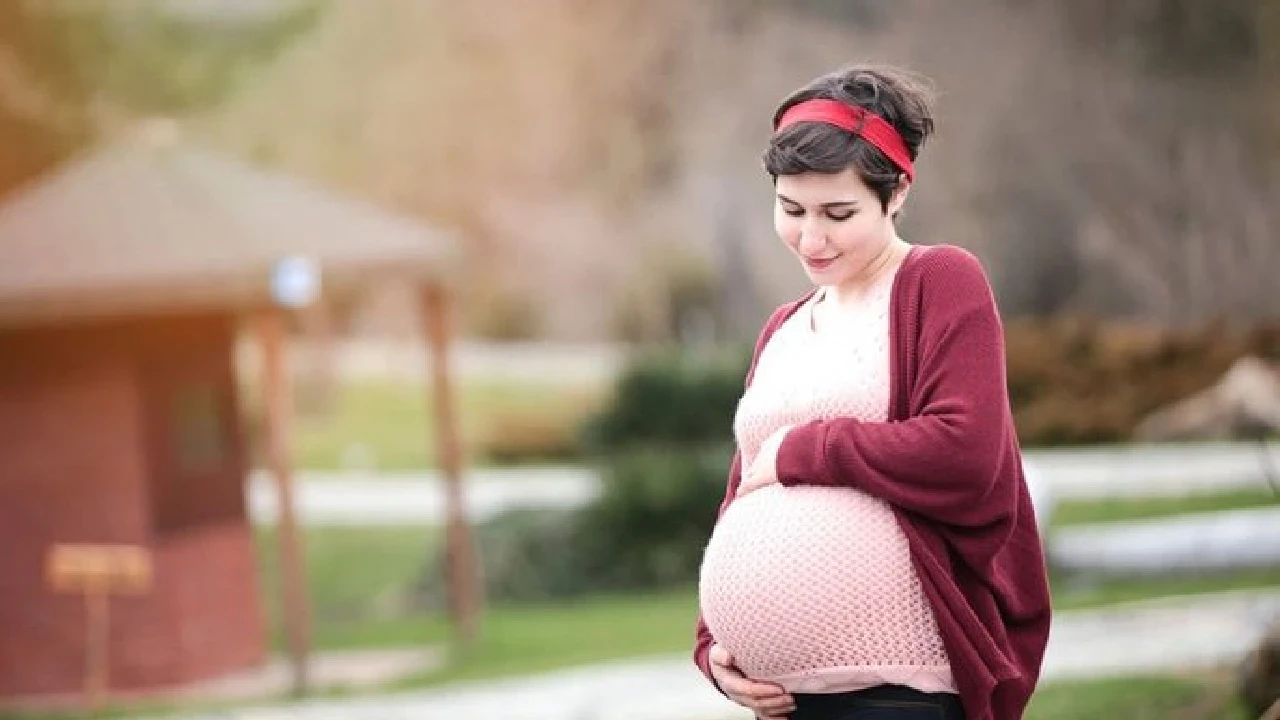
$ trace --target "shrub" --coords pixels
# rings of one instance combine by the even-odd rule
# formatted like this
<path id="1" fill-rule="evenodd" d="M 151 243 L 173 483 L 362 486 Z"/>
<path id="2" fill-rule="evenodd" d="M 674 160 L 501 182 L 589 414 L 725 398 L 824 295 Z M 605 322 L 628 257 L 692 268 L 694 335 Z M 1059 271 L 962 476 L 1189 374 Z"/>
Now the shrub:
<path id="1" fill-rule="evenodd" d="M 1172 330 L 1121 322 L 1104 323 L 1084 318 L 1019 319 L 1006 324 L 1008 386 L 1020 438 L 1024 445 L 1060 445 L 1128 441 L 1142 418 L 1154 411 L 1215 384 L 1238 358 L 1250 354 L 1272 359 L 1280 357 L 1280 326 L 1241 331 L 1218 324 L 1199 328 Z"/>
<path id="2" fill-rule="evenodd" d="M 578 539 L 585 551 L 585 573 L 596 581 L 601 589 L 626 590 L 660 587 L 695 581 L 704 547 L 724 492 L 731 451 L 729 445 L 724 443 L 696 448 L 669 449 L 658 446 L 613 454 L 603 466 L 603 491 L 597 501 L 580 512 Z"/>
<path id="3" fill-rule="evenodd" d="M 577 414 L 551 408 L 541 412 L 530 411 L 490 413 L 474 440 L 474 450 L 479 459 L 495 465 L 506 465 L 533 462 L 560 462 L 578 459 L 582 452 L 579 430 L 581 420 Z"/>
<path id="4" fill-rule="evenodd" d="M 592 591 L 590 580 L 582 571 L 583 560 L 578 551 L 576 510 L 521 509 L 508 510 L 478 525 L 475 534 L 487 599 L 503 601 L 532 601 L 573 597 Z M 415 600 L 421 607 L 436 611 L 446 608 L 446 548 L 441 547 L 427 563 L 415 587 Z"/>
<path id="5" fill-rule="evenodd" d="M 742 390 L 750 358 L 748 353 L 736 350 L 709 357 L 693 357 L 677 352 L 643 357 L 629 367 L 618 381 L 611 404 L 588 423 L 586 434 L 588 447 L 598 453 L 639 445 L 694 446 L 706 443 L 720 443 L 731 439 L 733 415 Z"/>

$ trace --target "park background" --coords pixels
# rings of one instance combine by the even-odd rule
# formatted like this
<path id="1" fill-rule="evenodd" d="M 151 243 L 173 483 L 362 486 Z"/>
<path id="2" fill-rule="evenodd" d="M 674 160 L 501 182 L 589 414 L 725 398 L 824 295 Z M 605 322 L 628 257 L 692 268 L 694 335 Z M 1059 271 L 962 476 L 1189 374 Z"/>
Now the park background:
<path id="1" fill-rule="evenodd" d="M 44 231 L 73 215 L 83 236 L 144 264 L 153 243 L 203 263 L 217 260 L 216 216 L 176 215 L 161 234 L 120 214 L 163 215 L 165 193 L 194 177 L 220 213 L 257 198 L 264 218 L 304 211 L 281 183 L 419 227 L 423 242 L 449 247 L 450 353 L 469 528 L 478 549 L 485 602 L 475 634 L 459 633 L 448 611 L 442 470 L 418 286 L 392 273 L 329 296 L 327 261 L 319 263 L 320 299 L 286 314 L 296 496 L 306 571 L 312 699 L 290 711 L 426 717 L 621 717 L 736 718 L 689 664 L 698 560 L 725 482 L 732 416 L 750 345 L 771 308 L 803 291 L 806 278 L 772 234 L 770 184 L 759 163 L 776 101 L 811 77 L 854 61 L 902 64 L 931 76 L 939 89 L 938 136 L 925 148 L 901 232 L 910 242 L 960 244 L 983 259 L 1006 321 L 1010 396 L 1038 494 L 1059 617 L 1045 685 L 1028 717 L 1256 718 L 1280 686 L 1242 681 L 1268 660 L 1247 656 L 1280 611 L 1280 522 L 1273 442 L 1280 419 L 1280 4 L 1266 0 L 1082 0 L 912 0 L 502 1 L 373 0 L 13 0 L 0 4 L 0 267 L 0 302 L 15 319 L 40 296 L 27 266 L 54 273 L 77 263 L 79 235 Z M 247 308 L 232 326 L 243 514 L 251 522 L 261 649 L 232 673 L 188 678 L 180 685 L 119 687 L 112 714 L 263 713 L 290 696 L 274 491 L 257 325 Z M 64 612 L 53 622 L 23 594 L 13 567 L 0 570 L 0 624 L 55 647 L 47 697 L 16 681 L 24 647 L 0 652 L 0 682 L 18 717 L 59 717 L 79 667 L 84 618 Z M 21 455 L 28 374 L 0 372 L 0 402 L 17 409 L 0 428 L 0 498 L 29 493 L 3 460 Z M 117 542 L 91 522 L 42 528 L 40 516 L 11 511 L 0 525 L 0 541 Z M 109 310 L 60 317 L 56 303 L 39 315 L 40 325 L 74 330 L 113 319 Z M 46 483 L 93 483 L 92 470 L 63 477 L 34 461 L 16 467 Z M 21 356 L 32 320 L 15 321 L 0 355 Z M 152 302 L 148 318 L 181 317 L 190 306 Z M 112 636 L 114 660 L 128 666 L 131 638 Z M 78 383 L 75 361 L 53 383 Z M 351 248 L 371 242 L 353 225 Z"/>

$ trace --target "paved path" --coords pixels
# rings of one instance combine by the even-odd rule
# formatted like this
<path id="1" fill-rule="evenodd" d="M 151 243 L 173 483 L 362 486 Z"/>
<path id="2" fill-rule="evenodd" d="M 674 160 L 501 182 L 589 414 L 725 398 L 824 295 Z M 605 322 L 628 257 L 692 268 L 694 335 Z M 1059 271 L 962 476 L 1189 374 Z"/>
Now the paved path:
<path id="1" fill-rule="evenodd" d="M 1272 441 L 1264 448 L 1257 443 L 1240 443 L 1134 444 L 1054 450 L 1033 450 L 1025 453 L 1028 463 L 1048 484 L 1056 498 L 1136 497 L 1217 491 L 1247 487 L 1266 486 L 1268 467 L 1274 473 L 1280 473 L 1280 442 Z"/>
<path id="2" fill-rule="evenodd" d="M 1275 566 L 1280 560 L 1280 497 L 1276 507 L 1198 514 L 1193 517 L 1132 521 L 1056 529 L 1048 540 L 1054 562 L 1062 568 L 1125 572 L 1179 569 L 1207 569 Z M 1188 493 L 1266 485 L 1257 446 L 1224 444 L 1167 448 L 1101 449 L 1032 453 L 1028 456 L 1029 474 L 1038 512 L 1056 499 Z M 375 474 L 310 472 L 302 475 L 296 500 L 301 519 L 311 525 L 382 525 L 439 524 L 444 518 L 444 486 L 433 472 Z M 600 491 L 600 480 L 589 467 L 559 467 L 475 469 L 468 472 L 465 495 L 470 516 L 478 521 L 515 507 L 576 507 L 592 500 Z M 267 475 L 256 473 L 249 488 L 250 512 L 257 523 L 270 524 L 277 515 L 276 495 Z"/>
<path id="3" fill-rule="evenodd" d="M 1030 478 L 1041 481 L 1050 498 L 1119 497 L 1217 491 L 1245 487 L 1265 487 L 1263 457 L 1255 444 L 1226 443 L 1171 446 L 1134 446 L 1027 452 Z M 443 518 L 443 490 L 437 473 L 431 471 L 398 473 L 301 472 L 297 505 L 304 521 L 320 524 L 382 524 L 438 522 Z M 476 469 L 467 472 L 467 505 L 474 517 L 486 517 L 507 508 L 519 506 L 565 507 L 585 503 L 599 493 L 599 481 L 593 469 L 565 465 L 561 467 Z M 250 484 L 249 499 L 252 515 L 260 522 L 270 522 L 275 515 L 275 493 L 267 475 L 255 471 Z M 1269 453 L 1280 468 L 1280 444 L 1273 443 Z"/>
<path id="4" fill-rule="evenodd" d="M 448 688 L 373 697 L 315 701 L 293 706 L 242 709 L 188 716 L 183 720 L 418 720 L 439 718 L 453 720 L 710 720 L 751 717 L 714 692 L 684 656 L 610 663 L 503 681 L 452 685 Z M 1193 600 L 1162 600 L 1095 612 L 1063 613 L 1057 616 L 1044 666 L 1044 681 L 1125 675 L 1233 663 L 1258 639 L 1269 619 L 1280 615 L 1280 592 L 1226 594 Z"/>
<path id="5" fill-rule="evenodd" d="M 1274 568 L 1280 565 L 1280 498 L 1276 506 L 1196 514 L 1188 516 L 1056 528 L 1051 536 L 1049 547 L 1054 565 L 1060 569 L 1115 573 L 1166 573 L 1182 571 L 1252 568 Z"/>
<path id="6" fill-rule="evenodd" d="M 509 342 L 497 343 L 463 339 L 450 344 L 450 367 L 457 377 L 493 380 L 581 383 L 607 383 L 616 378 L 630 357 L 628 349 L 622 345 L 594 343 Z M 340 343 L 333 358 L 337 374 L 345 379 L 424 383 L 428 375 L 431 363 L 423 341 L 387 342 L 364 339 Z M 256 374 L 259 360 L 257 347 L 250 339 L 237 347 L 237 362 L 247 372 Z M 303 344 L 294 343 L 288 348 L 294 367 L 305 367 L 310 351 Z"/>
<path id="7" fill-rule="evenodd" d="M 305 473 L 300 476 L 296 497 L 296 506 L 302 522 L 320 525 L 382 525 L 438 523 L 444 520 L 444 486 L 435 473 L 389 473 L 374 475 L 339 473 Z M 483 519 L 513 507 L 571 507 L 583 505 L 599 493 L 599 480 L 590 469 L 576 467 L 550 467 L 488 470 L 478 469 L 468 472 L 464 495 L 470 517 Z M 248 495 L 250 513 L 256 523 L 270 524 L 277 515 L 277 494 L 267 475 L 258 471 L 251 478 Z"/>

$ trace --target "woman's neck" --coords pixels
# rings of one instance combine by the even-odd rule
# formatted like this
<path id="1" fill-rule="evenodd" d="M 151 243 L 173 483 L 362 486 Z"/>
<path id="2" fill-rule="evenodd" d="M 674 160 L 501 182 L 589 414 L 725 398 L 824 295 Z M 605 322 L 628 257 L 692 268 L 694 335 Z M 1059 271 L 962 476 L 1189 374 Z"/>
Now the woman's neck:
<path id="1" fill-rule="evenodd" d="M 875 257 L 857 275 L 842 283 L 826 288 L 825 293 L 837 304 L 858 301 L 884 274 L 896 266 L 906 254 L 910 245 L 895 235 Z"/>

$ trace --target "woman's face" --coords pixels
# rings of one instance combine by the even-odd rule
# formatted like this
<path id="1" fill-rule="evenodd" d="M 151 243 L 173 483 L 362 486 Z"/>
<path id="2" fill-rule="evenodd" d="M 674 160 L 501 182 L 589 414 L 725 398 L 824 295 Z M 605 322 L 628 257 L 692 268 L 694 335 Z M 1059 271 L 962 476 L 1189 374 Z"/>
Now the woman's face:
<path id="1" fill-rule="evenodd" d="M 817 285 L 836 286 L 859 276 L 896 236 L 892 217 L 901 207 L 906 195 L 905 182 L 891 197 L 887 212 L 882 209 L 878 198 L 853 169 L 836 174 L 812 173 L 779 176 L 776 181 L 775 228 L 782 241 L 799 259 L 812 282 Z"/>

